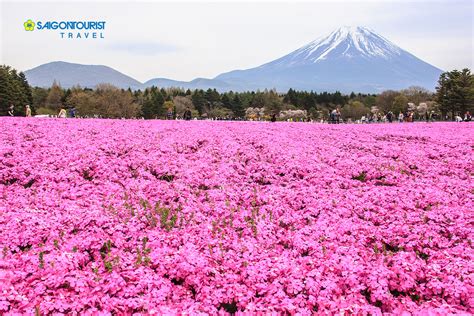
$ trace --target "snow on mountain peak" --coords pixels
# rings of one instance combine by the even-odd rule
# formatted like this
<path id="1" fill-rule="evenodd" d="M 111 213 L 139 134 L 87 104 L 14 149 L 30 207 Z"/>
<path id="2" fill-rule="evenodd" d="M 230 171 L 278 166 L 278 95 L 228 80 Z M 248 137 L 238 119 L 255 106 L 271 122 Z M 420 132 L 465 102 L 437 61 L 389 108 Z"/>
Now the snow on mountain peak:
<path id="1" fill-rule="evenodd" d="M 366 27 L 354 26 L 344 26 L 334 31 L 325 38 L 314 41 L 301 49 L 306 53 L 305 59 L 309 59 L 315 62 L 328 58 L 333 51 L 338 56 L 353 57 L 359 55 L 370 57 L 379 57 L 387 59 L 395 55 L 400 55 L 402 51 L 398 47 Z"/>
<path id="2" fill-rule="evenodd" d="M 360 26 L 343 26 L 332 32 L 326 37 L 319 38 L 295 51 L 279 59 L 277 64 L 284 65 L 290 65 L 316 63 L 326 59 L 337 58 L 352 58 L 356 57 L 371 58 L 382 58 L 388 60 L 401 55 L 403 51 L 397 46 L 368 28 Z"/>
<path id="3" fill-rule="evenodd" d="M 282 57 L 253 68 L 233 71 L 219 75 L 216 79 L 226 82 L 232 82 L 241 85 L 242 89 L 254 90 L 272 87 L 280 91 L 286 91 L 290 88 L 309 91 L 341 91 L 348 93 L 355 91 L 374 93 L 389 89 L 398 90 L 414 85 L 421 86 L 433 90 L 442 71 L 397 46 L 368 28 L 359 26 L 344 26 L 335 30 L 328 35 L 318 39 Z"/>

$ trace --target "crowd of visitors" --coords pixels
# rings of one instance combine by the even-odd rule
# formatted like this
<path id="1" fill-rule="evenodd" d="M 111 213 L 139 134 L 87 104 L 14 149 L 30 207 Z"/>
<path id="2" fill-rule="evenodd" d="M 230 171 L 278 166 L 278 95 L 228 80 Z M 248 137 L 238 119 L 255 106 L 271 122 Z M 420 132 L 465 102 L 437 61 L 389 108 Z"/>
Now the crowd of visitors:
<path id="1" fill-rule="evenodd" d="M 440 118 L 435 111 L 427 111 L 422 115 L 418 115 L 416 120 L 415 117 L 415 112 L 411 111 L 399 112 L 398 117 L 391 111 L 385 113 L 377 112 L 364 115 L 359 120 L 354 122 L 360 123 L 381 123 L 386 122 L 391 123 L 398 119 L 398 123 L 409 122 L 414 122 L 414 120 L 430 122 L 437 120 Z M 35 115 L 38 117 L 42 117 L 73 118 L 78 117 L 76 108 L 72 107 L 67 110 L 62 107 L 57 115 Z M 355 121 L 343 119 L 340 109 L 336 108 L 329 113 L 328 124 L 337 124 Z M 169 120 L 174 119 L 193 120 L 192 113 L 190 108 L 186 108 L 182 116 L 175 114 L 169 110 L 166 116 Z M 467 110 L 462 117 L 459 113 L 452 119 L 457 122 L 468 122 L 472 121 L 472 114 Z M 24 114 L 27 118 L 32 116 L 32 111 L 30 105 L 26 104 Z M 12 103 L 8 109 L 8 116 L 15 116 L 15 108 Z M 246 120 L 242 118 L 216 118 L 215 120 Z M 269 118 L 271 122 L 277 122 L 277 114 L 272 114 Z M 290 121 L 313 122 L 313 120 L 307 119 L 298 119 L 300 120 L 287 119 Z M 446 121 L 450 120 L 449 116 L 443 117 Z M 93 118 L 102 118 L 101 116 L 97 115 Z M 318 122 L 325 122 L 325 120 L 321 120 Z M 199 118 L 194 118 L 195 120 Z"/>

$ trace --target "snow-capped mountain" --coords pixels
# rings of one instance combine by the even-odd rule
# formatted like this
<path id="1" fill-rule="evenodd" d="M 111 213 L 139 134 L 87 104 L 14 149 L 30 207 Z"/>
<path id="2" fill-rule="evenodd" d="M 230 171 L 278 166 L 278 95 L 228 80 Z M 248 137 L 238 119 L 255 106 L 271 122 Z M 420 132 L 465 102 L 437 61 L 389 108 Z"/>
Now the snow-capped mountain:
<path id="1" fill-rule="evenodd" d="M 180 87 L 186 89 L 203 89 L 214 88 L 220 91 L 245 91 L 261 89 L 275 89 L 280 92 L 286 92 L 290 87 L 297 90 L 330 91 L 374 93 L 389 89 L 399 90 L 414 85 L 433 90 L 442 71 L 435 67 L 419 59 L 368 28 L 362 27 L 341 27 L 325 37 L 320 38 L 280 58 L 257 67 L 245 70 L 237 70 L 221 74 L 213 79 L 197 78 L 189 82 L 158 78 L 142 83 L 109 67 L 96 65 L 85 65 L 57 62 L 42 65 L 25 72 L 30 84 L 38 86 L 50 86 L 54 80 L 59 81 L 64 88 L 79 84 L 84 87 L 93 87 L 100 83 L 109 83 L 122 88 L 142 89 L 153 85 L 161 87 Z"/>
<path id="2" fill-rule="evenodd" d="M 328 91 L 338 90 L 345 92 L 357 91 L 362 92 L 377 92 L 388 89 L 401 89 L 413 85 L 423 86 L 433 91 L 441 70 L 419 59 L 366 27 L 353 27 L 345 26 L 334 31 L 327 36 L 318 39 L 280 58 L 252 69 L 233 71 L 219 75 L 215 79 L 227 82 L 241 89 L 253 89 L 274 88 L 280 91 L 285 91 L 290 88 L 303 90 Z"/>
<path id="3" fill-rule="evenodd" d="M 352 58 L 356 57 L 371 58 L 381 58 L 387 60 L 398 57 L 402 54 L 402 50 L 386 39 L 365 27 L 354 27 L 346 26 L 333 31 L 329 36 L 322 38 L 316 40 L 285 56 L 273 62 L 264 65 L 261 67 L 273 64 L 292 65 L 316 63 L 333 58 Z"/>

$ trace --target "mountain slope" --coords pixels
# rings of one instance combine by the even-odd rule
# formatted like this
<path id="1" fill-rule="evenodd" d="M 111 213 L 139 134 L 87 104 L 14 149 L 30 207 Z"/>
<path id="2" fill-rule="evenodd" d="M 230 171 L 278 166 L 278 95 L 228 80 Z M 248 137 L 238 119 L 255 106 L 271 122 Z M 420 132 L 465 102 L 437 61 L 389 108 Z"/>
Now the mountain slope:
<path id="1" fill-rule="evenodd" d="M 225 81 L 234 86 L 245 86 L 249 89 L 275 88 L 279 91 L 285 91 L 291 88 L 302 90 L 329 91 L 339 90 L 345 92 L 377 92 L 388 89 L 401 89 L 413 85 L 423 86 L 433 91 L 441 70 L 421 60 L 365 27 L 342 27 L 323 38 L 318 39 L 283 57 L 255 68 L 233 71 L 219 75 L 215 79 Z"/>
<path id="2" fill-rule="evenodd" d="M 126 89 L 128 88 L 137 89 L 141 88 L 142 83 L 132 78 L 109 67 L 100 65 L 86 65 L 58 61 L 44 64 L 30 70 L 25 71 L 26 78 L 32 86 L 46 87 L 50 87 L 55 79 L 63 88 L 69 88 L 75 85 L 92 88 L 101 83 L 108 83 L 118 87 Z"/>
<path id="3" fill-rule="evenodd" d="M 442 71 L 414 56 L 368 28 L 362 27 L 341 27 L 325 37 L 320 38 L 282 57 L 257 67 L 245 70 L 236 70 L 218 75 L 215 79 L 197 78 L 189 82 L 160 78 L 151 79 L 144 84 L 109 67 L 96 65 L 84 65 L 61 62 L 54 62 L 42 65 L 24 72 L 29 82 L 33 86 L 49 87 L 55 79 L 65 88 L 75 85 L 94 88 L 98 83 L 109 83 L 121 88 L 142 89 L 154 85 L 161 88 L 176 87 L 187 89 L 216 89 L 220 91 L 241 91 L 262 89 L 275 89 L 280 92 L 286 92 L 290 87 L 297 90 L 330 91 L 374 93 L 389 89 L 398 90 L 414 85 L 433 90 Z"/>
<path id="4" fill-rule="evenodd" d="M 203 89 L 205 90 L 210 88 L 215 89 L 221 91 L 225 91 L 230 90 L 234 87 L 223 81 L 214 79 L 198 78 L 192 80 L 188 82 L 184 81 L 180 81 L 163 78 L 155 78 L 145 82 L 143 85 L 146 89 L 146 87 L 156 86 L 162 88 L 169 88 L 171 87 L 187 89 Z"/>

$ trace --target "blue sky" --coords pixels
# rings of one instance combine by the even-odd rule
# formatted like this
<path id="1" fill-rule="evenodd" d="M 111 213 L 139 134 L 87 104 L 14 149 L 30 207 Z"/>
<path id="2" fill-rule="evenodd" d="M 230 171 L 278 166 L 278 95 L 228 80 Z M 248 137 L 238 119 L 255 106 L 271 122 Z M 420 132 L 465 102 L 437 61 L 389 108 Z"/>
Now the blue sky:
<path id="1" fill-rule="evenodd" d="M 101 64 L 110 66 L 135 78 L 142 81 L 157 77 L 164 77 L 179 80 L 189 80 L 199 77 L 211 78 L 223 72 L 254 67 L 278 58 L 343 25 L 356 25 L 367 26 L 416 56 L 444 70 L 473 66 L 473 1 L 331 1 L 277 2 L 266 1 L 256 2 L 202 2 L 120 1 L 81 2 L 7 1 L 1 0 L 0 62 L 22 70 L 26 70 L 47 62 L 58 60 L 88 64 Z M 92 20 L 106 21 L 106 27 L 103 33 L 104 39 L 62 39 L 57 31 L 40 31 L 26 32 L 22 25 L 28 18 L 35 21 Z"/>

